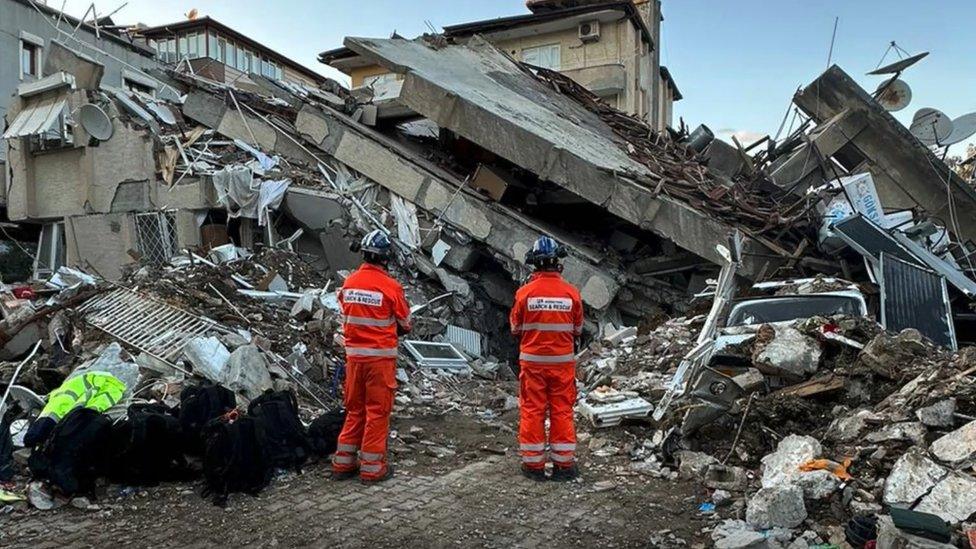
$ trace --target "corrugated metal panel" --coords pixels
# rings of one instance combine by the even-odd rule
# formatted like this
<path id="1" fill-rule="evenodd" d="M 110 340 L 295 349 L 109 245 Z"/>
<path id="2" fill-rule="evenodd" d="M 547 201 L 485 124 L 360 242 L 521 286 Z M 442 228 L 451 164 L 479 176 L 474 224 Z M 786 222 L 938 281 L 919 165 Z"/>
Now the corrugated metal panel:
<path id="1" fill-rule="evenodd" d="M 3 139 L 16 138 L 39 134 L 50 130 L 57 124 L 60 115 L 64 112 L 66 103 L 65 97 L 61 95 L 44 99 L 29 106 L 20 112 L 3 135 Z"/>
<path id="2" fill-rule="evenodd" d="M 445 335 L 448 341 L 458 346 L 471 355 L 478 358 L 482 357 L 482 338 L 481 333 L 448 324 Z"/>
<path id="3" fill-rule="evenodd" d="M 955 350 L 957 346 L 945 278 L 930 270 L 920 267 L 883 253 L 881 257 L 882 271 L 881 287 L 882 309 L 882 324 L 890 331 L 898 332 L 907 328 L 914 328 L 937 344 Z"/>

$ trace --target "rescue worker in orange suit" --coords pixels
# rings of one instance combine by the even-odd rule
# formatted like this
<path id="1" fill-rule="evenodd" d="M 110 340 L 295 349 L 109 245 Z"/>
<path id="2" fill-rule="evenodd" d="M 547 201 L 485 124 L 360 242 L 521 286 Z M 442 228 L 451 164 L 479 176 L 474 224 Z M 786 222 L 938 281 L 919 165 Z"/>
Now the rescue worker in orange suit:
<path id="1" fill-rule="evenodd" d="M 365 236 L 361 243 L 365 263 L 347 278 L 338 295 L 343 317 L 343 332 L 346 360 L 344 395 L 346 417 L 333 458 L 333 479 L 344 480 L 359 476 L 363 483 L 381 482 L 393 476 L 393 469 L 387 459 L 387 439 L 396 386 L 396 363 L 398 352 L 398 336 L 410 332 L 410 310 L 401 285 L 386 271 L 393 247 L 388 236 L 378 229 Z"/>
<path id="2" fill-rule="evenodd" d="M 545 419 L 548 410 L 550 425 L 548 441 L 549 457 L 553 465 L 551 479 L 558 481 L 574 480 L 579 474 L 575 459 L 576 439 L 574 421 L 574 407 L 576 399 L 575 348 L 583 327 L 583 309 L 579 291 L 563 279 L 561 260 L 567 253 L 553 238 L 543 235 L 526 255 L 526 263 L 535 267 L 529 281 L 517 291 L 510 317 L 511 331 L 520 343 L 520 412 L 519 441 L 523 475 L 538 482 L 546 480 L 546 444 Z"/>

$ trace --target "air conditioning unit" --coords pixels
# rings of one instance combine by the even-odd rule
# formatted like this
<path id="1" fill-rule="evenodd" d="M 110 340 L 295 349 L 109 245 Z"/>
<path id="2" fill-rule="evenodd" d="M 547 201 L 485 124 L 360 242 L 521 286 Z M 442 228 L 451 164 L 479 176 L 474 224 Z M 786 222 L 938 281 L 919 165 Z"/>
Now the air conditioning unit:
<path id="1" fill-rule="evenodd" d="M 579 38 L 583 43 L 597 42 L 600 38 L 600 22 L 596 20 L 592 21 L 580 23 L 578 28 Z"/>

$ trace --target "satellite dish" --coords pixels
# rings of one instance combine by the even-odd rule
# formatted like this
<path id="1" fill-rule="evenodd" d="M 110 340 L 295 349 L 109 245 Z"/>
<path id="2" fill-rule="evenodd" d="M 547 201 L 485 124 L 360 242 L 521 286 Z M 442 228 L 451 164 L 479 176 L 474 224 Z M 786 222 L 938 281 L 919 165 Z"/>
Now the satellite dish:
<path id="1" fill-rule="evenodd" d="M 110 118 L 100 107 L 94 104 L 88 103 L 80 107 L 79 112 L 79 121 L 84 130 L 92 137 L 100 141 L 106 141 L 111 138 L 114 132 L 114 127 Z"/>
<path id="2" fill-rule="evenodd" d="M 932 108 L 923 108 L 918 110 L 914 116 L 910 129 L 911 133 L 919 139 L 919 141 L 928 146 L 943 145 L 953 131 L 953 124 L 951 119 L 942 112 Z"/>
<path id="3" fill-rule="evenodd" d="M 958 143 L 976 134 L 976 111 L 959 117 L 953 120 L 953 131 L 946 140 L 939 144 L 947 146 Z"/>
<path id="4" fill-rule="evenodd" d="M 886 82 L 879 86 L 875 93 L 877 100 L 887 111 L 892 112 L 899 111 L 908 106 L 912 98 L 912 93 L 911 89 L 907 83 L 899 79 Z"/>
<path id="5" fill-rule="evenodd" d="M 884 66 L 868 73 L 868 75 L 876 75 L 895 74 L 903 71 L 927 56 L 930 52 L 922 52 L 922 53 L 914 55 Z"/>

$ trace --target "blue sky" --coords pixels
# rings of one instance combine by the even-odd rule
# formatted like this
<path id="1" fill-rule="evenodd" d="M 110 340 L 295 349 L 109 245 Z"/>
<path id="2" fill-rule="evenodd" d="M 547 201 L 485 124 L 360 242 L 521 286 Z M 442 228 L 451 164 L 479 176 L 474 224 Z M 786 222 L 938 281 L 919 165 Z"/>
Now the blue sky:
<path id="1" fill-rule="evenodd" d="M 909 52 L 931 51 L 931 55 L 903 75 L 915 93 L 911 106 L 895 115 L 907 123 L 919 107 L 939 108 L 953 118 L 976 109 L 976 0 L 939 0 L 931 3 L 917 0 L 665 0 L 661 62 L 669 67 L 685 97 L 674 109 L 691 126 L 704 122 L 724 138 L 735 132 L 746 139 L 776 131 L 795 89 L 812 81 L 825 68 L 835 17 L 840 17 L 833 59 L 866 88 L 874 89 L 882 78 L 864 75 L 875 68 L 892 39 Z M 274 2 L 218 0 L 179 3 L 170 1 L 130 0 L 115 19 L 153 25 L 181 20 L 190 7 L 217 19 L 316 70 L 334 77 L 316 58 L 318 52 L 340 46 L 344 36 L 388 36 L 392 31 L 411 37 L 441 26 L 526 12 L 523 0 L 279 0 Z M 67 0 L 66 11 L 79 16 L 92 0 Z M 122 0 L 98 0 L 95 5 L 100 13 L 112 12 Z M 60 0 L 48 0 L 51 6 L 59 6 Z"/>

